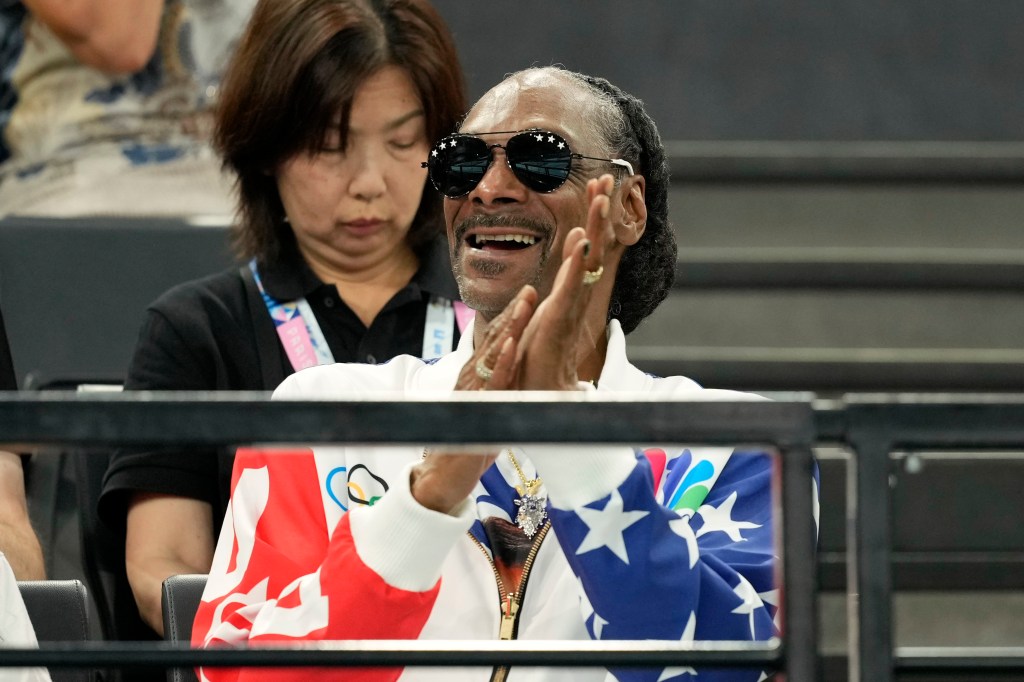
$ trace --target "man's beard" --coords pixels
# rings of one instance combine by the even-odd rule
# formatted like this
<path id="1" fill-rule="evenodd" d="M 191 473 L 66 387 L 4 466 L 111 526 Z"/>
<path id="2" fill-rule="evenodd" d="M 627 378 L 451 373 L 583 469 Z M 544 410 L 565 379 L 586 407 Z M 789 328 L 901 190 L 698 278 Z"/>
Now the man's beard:
<path id="1" fill-rule="evenodd" d="M 488 317 L 494 317 L 502 311 L 514 297 L 522 285 L 529 284 L 538 289 L 549 257 L 555 228 L 552 224 L 525 217 L 504 214 L 502 215 L 473 215 L 457 225 L 454 230 L 455 242 L 452 246 L 452 268 L 463 301 L 466 305 Z M 513 227 L 526 228 L 542 236 L 541 253 L 532 279 L 498 296 L 479 296 L 474 292 L 471 281 L 465 274 L 461 256 L 464 249 L 469 248 L 465 240 L 466 233 L 474 227 Z M 474 269 L 486 278 L 498 278 L 509 268 L 507 264 L 482 259 L 473 265 Z"/>

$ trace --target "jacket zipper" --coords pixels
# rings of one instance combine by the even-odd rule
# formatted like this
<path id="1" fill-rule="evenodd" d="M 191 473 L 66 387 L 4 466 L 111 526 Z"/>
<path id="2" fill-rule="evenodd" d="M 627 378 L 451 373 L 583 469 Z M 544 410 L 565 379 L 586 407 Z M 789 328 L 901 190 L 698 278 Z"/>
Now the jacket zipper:
<path id="1" fill-rule="evenodd" d="M 538 553 L 540 546 L 550 527 L 550 521 L 539 529 L 524 563 L 518 592 L 507 592 L 493 559 L 484 546 L 471 533 L 467 533 L 472 541 L 477 545 L 488 561 L 493 571 L 499 595 L 500 608 L 502 614 L 499 626 L 499 640 L 511 640 L 516 638 L 518 623 L 519 610 L 526 588 L 531 568 Z M 509 666 L 496 666 L 492 673 L 491 682 L 505 682 L 509 672 Z"/>

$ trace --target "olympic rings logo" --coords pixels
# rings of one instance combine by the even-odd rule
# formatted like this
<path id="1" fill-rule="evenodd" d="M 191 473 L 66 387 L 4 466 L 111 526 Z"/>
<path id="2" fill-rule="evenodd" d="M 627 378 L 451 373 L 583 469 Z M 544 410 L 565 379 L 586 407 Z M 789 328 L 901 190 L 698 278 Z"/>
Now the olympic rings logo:
<path id="1" fill-rule="evenodd" d="M 352 503 L 373 506 L 389 489 L 387 482 L 381 477 L 375 474 L 362 464 L 357 464 L 350 470 L 343 466 L 337 467 L 329 472 L 325 482 L 326 490 L 331 499 L 344 511 L 348 511 L 348 507 L 340 499 L 334 488 L 334 477 L 347 472 L 345 487 L 347 499 Z"/>

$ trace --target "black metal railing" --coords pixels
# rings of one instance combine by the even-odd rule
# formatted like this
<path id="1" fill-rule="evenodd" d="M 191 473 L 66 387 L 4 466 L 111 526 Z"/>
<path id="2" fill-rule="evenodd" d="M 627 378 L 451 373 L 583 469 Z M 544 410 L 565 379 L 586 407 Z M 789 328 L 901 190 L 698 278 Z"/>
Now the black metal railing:
<path id="1" fill-rule="evenodd" d="M 830 402 L 684 403 L 644 399 L 555 401 L 551 394 L 526 395 L 510 404 L 499 394 L 477 394 L 445 401 L 269 402 L 264 394 L 122 394 L 78 395 L 46 394 L 0 396 L 0 443 L 63 444 L 96 447 L 114 444 L 195 445 L 295 442 L 406 443 L 478 443 L 537 442 L 599 442 L 614 443 L 659 442 L 772 445 L 780 452 L 785 630 L 783 640 L 757 643 L 599 642 L 354 642 L 318 643 L 289 648 L 195 650 L 164 644 L 109 642 L 3 650 L 0 666 L 42 665 L 68 667 L 227 665 L 475 665 L 501 663 L 554 666 L 578 665 L 581 657 L 597 665 L 678 665 L 759 666 L 786 670 L 790 681 L 818 680 L 816 605 L 817 568 L 813 559 L 810 476 L 814 443 L 844 443 L 849 449 L 847 545 L 850 553 L 848 579 L 850 681 L 889 682 L 897 672 L 987 674 L 1024 672 L 1024 647 L 896 648 L 893 641 L 892 614 L 890 478 L 893 452 L 931 449 L 1024 451 L 1024 396 L 853 396 Z"/>
<path id="2" fill-rule="evenodd" d="M 526 442 L 565 443 L 569 442 L 622 443 L 651 442 L 771 445 L 778 451 L 782 485 L 783 610 L 787 617 L 782 641 L 697 643 L 663 642 L 531 642 L 395 641 L 316 643 L 294 647 L 261 647 L 257 649 L 193 649 L 176 645 L 116 642 L 41 645 L 39 649 L 6 649 L 0 657 L 0 666 L 109 667 L 284 665 L 345 666 L 512 664 L 579 667 L 581 659 L 598 666 L 705 665 L 785 669 L 791 681 L 817 680 L 816 570 L 810 477 L 813 467 L 814 414 L 809 403 L 702 403 L 654 401 L 642 397 L 625 400 L 569 400 L 554 394 L 525 395 L 512 404 L 499 394 L 469 394 L 463 399 L 398 402 L 268 401 L 263 393 L 137 393 L 117 394 L 10 394 L 0 398 L 0 442 L 16 448 L 25 444 L 70 445 L 92 448 L 114 445 L 210 445 L 295 442 L 398 443 L 457 443 L 474 444 Z"/>
<path id="3" fill-rule="evenodd" d="M 848 586 L 850 629 L 850 680 L 889 681 L 896 671 L 990 672 L 1024 672 L 1024 649 L 957 647 L 894 649 L 893 634 L 891 564 L 891 453 L 897 450 L 945 449 L 950 450 L 1024 449 L 1024 397 L 914 396 L 849 396 L 844 407 L 844 440 L 854 453 L 849 462 L 847 499 L 849 516 L 847 544 L 851 557 L 848 573 Z"/>

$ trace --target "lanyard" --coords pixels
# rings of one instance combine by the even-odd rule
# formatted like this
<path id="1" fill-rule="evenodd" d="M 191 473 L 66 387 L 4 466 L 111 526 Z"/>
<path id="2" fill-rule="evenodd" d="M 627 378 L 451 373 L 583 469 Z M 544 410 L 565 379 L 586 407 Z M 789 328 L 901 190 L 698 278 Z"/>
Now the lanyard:
<path id="1" fill-rule="evenodd" d="M 249 264 L 254 280 L 274 324 L 279 338 L 293 368 L 297 371 L 313 366 L 334 363 L 333 355 L 323 335 L 322 331 L 305 298 L 300 298 L 294 301 L 282 302 L 271 297 L 265 290 L 258 272 L 256 263 L 253 259 Z"/>
<path id="2" fill-rule="evenodd" d="M 269 313 L 290 362 L 295 371 L 318 365 L 331 364 L 335 361 L 317 320 L 305 297 L 292 301 L 282 302 L 270 296 L 264 289 L 255 260 L 248 263 L 256 285 Z M 453 348 L 455 327 L 463 329 L 473 313 L 463 302 L 453 302 L 443 297 L 433 295 L 427 307 L 422 350 L 422 359 L 435 359 L 450 352 Z"/>

